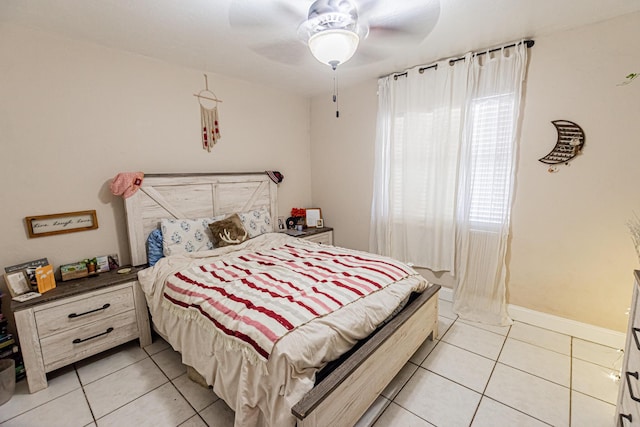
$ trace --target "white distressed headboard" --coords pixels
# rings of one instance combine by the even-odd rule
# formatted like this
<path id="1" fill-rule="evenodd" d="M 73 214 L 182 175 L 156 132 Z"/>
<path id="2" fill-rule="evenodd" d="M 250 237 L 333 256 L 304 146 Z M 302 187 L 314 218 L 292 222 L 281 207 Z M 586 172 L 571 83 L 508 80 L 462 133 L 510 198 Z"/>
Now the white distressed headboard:
<path id="1" fill-rule="evenodd" d="M 266 207 L 270 212 L 274 228 L 277 221 L 277 185 L 263 172 L 258 173 L 223 173 L 213 174 L 203 173 L 181 174 L 145 174 L 141 188 L 134 194 L 125 200 L 125 209 L 132 265 L 137 266 L 147 263 L 146 241 L 149 234 L 153 229 L 158 228 L 160 220 L 164 218 L 200 218 L 245 211 Z"/>

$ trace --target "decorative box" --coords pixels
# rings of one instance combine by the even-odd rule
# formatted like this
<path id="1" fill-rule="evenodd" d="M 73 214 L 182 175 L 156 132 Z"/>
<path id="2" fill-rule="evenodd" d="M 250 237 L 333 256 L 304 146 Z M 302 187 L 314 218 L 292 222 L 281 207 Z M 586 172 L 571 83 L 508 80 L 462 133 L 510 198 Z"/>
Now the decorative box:
<path id="1" fill-rule="evenodd" d="M 82 262 L 78 263 L 63 265 L 60 268 L 62 281 L 66 281 L 79 278 L 86 277 L 88 276 L 88 270 L 86 264 Z"/>

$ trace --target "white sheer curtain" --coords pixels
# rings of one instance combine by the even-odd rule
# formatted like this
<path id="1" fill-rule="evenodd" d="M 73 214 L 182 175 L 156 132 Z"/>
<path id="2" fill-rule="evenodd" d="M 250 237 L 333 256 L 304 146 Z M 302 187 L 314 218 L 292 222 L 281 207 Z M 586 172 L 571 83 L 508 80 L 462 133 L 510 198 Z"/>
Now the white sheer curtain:
<path id="1" fill-rule="evenodd" d="M 460 169 L 457 201 L 457 273 L 453 309 L 463 318 L 491 324 L 506 325 L 512 323 L 506 311 L 506 268 L 505 261 L 515 174 L 518 117 L 527 57 L 525 44 L 521 43 L 512 49 L 476 56 L 472 60 L 468 81 L 468 92 L 467 115 L 460 158 Z"/>
<path id="2" fill-rule="evenodd" d="M 466 78 L 469 61 L 458 61 L 454 67 L 443 61 L 421 74 L 418 67 L 407 71 L 406 76 L 380 78 L 378 87 L 379 105 L 378 109 L 374 187 L 371 217 L 370 250 L 435 271 L 455 271 L 455 231 L 456 179 L 459 146 L 463 129 L 461 120 L 466 98 Z"/>
<path id="3" fill-rule="evenodd" d="M 421 74 L 417 67 L 396 79 L 392 76 L 380 79 L 373 197 L 371 217 L 370 250 L 435 271 L 448 271 L 455 277 L 454 310 L 463 318 L 494 324 L 507 324 L 511 322 L 506 312 L 505 257 L 510 221 L 516 151 L 517 121 L 526 63 L 526 46 L 522 42 L 515 47 L 479 56 L 466 55 L 465 60 L 450 64 L 445 60 Z"/>

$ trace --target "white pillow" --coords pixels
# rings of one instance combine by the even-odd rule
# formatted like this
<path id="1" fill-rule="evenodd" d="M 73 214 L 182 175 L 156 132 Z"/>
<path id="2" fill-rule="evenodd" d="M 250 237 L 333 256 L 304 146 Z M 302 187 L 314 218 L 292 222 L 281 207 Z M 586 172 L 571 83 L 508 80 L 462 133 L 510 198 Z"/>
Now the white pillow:
<path id="1" fill-rule="evenodd" d="M 237 213 L 250 238 L 253 238 L 262 234 L 273 231 L 273 228 L 269 211 L 264 208 L 240 213 Z"/>
<path id="2" fill-rule="evenodd" d="M 226 215 L 220 215 L 215 217 L 194 219 L 161 219 L 161 225 L 163 240 L 163 252 L 165 256 L 183 253 L 214 249 L 214 245 L 210 229 L 207 227 L 211 223 L 223 219 Z"/>

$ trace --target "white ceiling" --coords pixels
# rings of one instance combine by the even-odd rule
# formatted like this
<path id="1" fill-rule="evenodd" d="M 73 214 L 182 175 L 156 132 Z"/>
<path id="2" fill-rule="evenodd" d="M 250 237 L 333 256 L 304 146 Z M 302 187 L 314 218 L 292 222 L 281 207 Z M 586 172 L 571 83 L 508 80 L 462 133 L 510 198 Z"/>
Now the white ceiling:
<path id="1" fill-rule="evenodd" d="M 270 52 L 271 60 L 253 49 L 258 41 L 276 40 L 295 33 L 297 24 L 304 20 L 311 0 L 0 0 L 0 22 L 11 22 L 163 60 L 172 63 L 281 88 L 305 95 L 312 95 L 331 91 L 333 74 L 329 67 L 318 62 L 307 51 L 295 65 L 288 65 L 290 50 L 282 49 Z M 357 57 L 363 49 L 376 49 L 371 39 L 361 41 L 361 47 L 352 60 L 338 67 L 340 87 L 470 51 L 475 51 L 523 38 L 532 38 L 608 19 L 640 10 L 640 0 L 440 0 L 440 16 L 434 29 L 422 42 L 411 45 L 393 42 L 383 50 L 386 57 L 376 62 L 365 63 Z M 299 22 L 294 24 L 287 22 L 277 27 L 261 27 L 258 31 L 230 24 L 230 11 L 237 13 L 239 6 L 258 5 L 256 23 L 273 16 L 272 10 L 283 4 L 300 12 Z M 384 6 L 392 8 L 406 0 L 379 0 Z"/>

